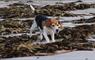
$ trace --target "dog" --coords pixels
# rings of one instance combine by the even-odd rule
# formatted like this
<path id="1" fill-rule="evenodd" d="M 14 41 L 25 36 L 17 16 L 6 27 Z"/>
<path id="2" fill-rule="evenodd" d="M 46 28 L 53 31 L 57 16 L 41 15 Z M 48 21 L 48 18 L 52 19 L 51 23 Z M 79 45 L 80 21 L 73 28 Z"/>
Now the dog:
<path id="1" fill-rule="evenodd" d="M 48 18 L 47 16 L 43 15 L 38 15 L 34 18 L 36 19 L 34 20 L 32 25 L 30 29 L 30 38 L 32 35 L 33 30 L 35 30 L 36 26 L 40 31 L 40 38 L 42 41 L 43 37 L 44 37 L 47 42 L 50 42 L 50 40 L 48 36 L 49 34 L 51 37 L 51 39 L 54 43 L 55 41 L 55 34 L 59 32 L 59 31 L 63 29 L 63 27 L 59 20 L 57 19 L 59 18 Z"/>
<path id="2" fill-rule="evenodd" d="M 63 30 L 63 27 L 58 18 L 48 18 L 47 16 L 43 15 L 38 15 L 34 18 L 36 19 L 34 20 L 32 25 L 30 29 L 30 37 L 32 37 L 32 33 L 34 29 L 35 31 L 35 28 L 38 28 L 40 31 L 40 38 L 42 41 L 44 35 L 44 39 L 45 38 L 47 42 L 50 42 L 50 40 L 48 36 L 49 34 L 51 37 L 51 39 L 54 43 L 55 41 L 55 34 L 59 32 L 61 30 Z M 35 14 L 36 9 L 33 7 L 34 6 L 30 4 L 30 7 Z"/>

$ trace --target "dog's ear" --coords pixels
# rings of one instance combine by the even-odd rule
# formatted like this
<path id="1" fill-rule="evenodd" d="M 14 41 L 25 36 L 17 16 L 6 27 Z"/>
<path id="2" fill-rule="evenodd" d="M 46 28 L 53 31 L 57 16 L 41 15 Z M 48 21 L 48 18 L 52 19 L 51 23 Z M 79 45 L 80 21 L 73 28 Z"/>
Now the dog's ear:
<path id="1" fill-rule="evenodd" d="M 50 18 L 48 21 L 47 19 L 47 24 L 50 25 L 52 24 L 52 22 Z"/>
<path id="2" fill-rule="evenodd" d="M 45 21 L 41 24 L 44 26 L 48 26 L 52 25 L 52 23 L 51 19 L 49 19 Z"/>

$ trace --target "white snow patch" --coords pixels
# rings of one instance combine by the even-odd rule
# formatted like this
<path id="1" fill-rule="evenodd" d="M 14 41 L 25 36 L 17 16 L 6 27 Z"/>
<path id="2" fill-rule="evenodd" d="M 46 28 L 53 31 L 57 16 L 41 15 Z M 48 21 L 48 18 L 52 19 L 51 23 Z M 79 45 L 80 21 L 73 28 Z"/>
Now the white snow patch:
<path id="1" fill-rule="evenodd" d="M 88 8 L 90 9 L 79 10 L 69 11 L 70 13 L 77 14 L 85 14 L 89 15 L 91 13 L 95 13 L 95 8 Z"/>
<path id="2" fill-rule="evenodd" d="M 91 35 L 86 39 L 89 41 L 95 41 L 95 35 Z"/>
<path id="3" fill-rule="evenodd" d="M 74 27 L 76 26 L 72 23 L 70 22 L 68 23 L 63 23 L 63 26 L 66 27 Z"/>
<path id="4" fill-rule="evenodd" d="M 9 7 L 8 5 L 19 2 L 17 1 L 10 1 L 8 2 L 0 1 L 0 8 Z"/>
<path id="5" fill-rule="evenodd" d="M 62 3 L 66 3 L 75 2 L 73 1 L 60 1 L 62 0 L 58 1 L 47 1 L 49 0 L 45 1 L 46 0 L 42 1 L 35 1 L 32 3 L 25 3 L 27 4 L 31 4 L 40 6 L 51 5 L 55 5 L 56 3 L 57 2 Z"/>
<path id="6" fill-rule="evenodd" d="M 76 20 L 85 19 L 89 19 L 95 17 L 93 16 L 77 16 L 75 17 L 60 17 L 60 21 L 69 21 Z"/>
<path id="7" fill-rule="evenodd" d="M 27 57 L 23 57 L 15 58 L 1 59 L 2 60 L 95 60 L 95 51 L 76 51 L 72 52 L 60 54 L 49 56 L 39 56 Z"/>

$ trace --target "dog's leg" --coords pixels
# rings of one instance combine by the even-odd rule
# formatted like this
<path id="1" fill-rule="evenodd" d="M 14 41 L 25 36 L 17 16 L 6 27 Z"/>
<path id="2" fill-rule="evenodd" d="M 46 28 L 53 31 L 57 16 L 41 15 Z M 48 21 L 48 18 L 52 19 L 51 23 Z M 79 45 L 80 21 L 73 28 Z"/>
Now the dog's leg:
<path id="1" fill-rule="evenodd" d="M 50 33 L 52 41 L 55 42 L 55 36 L 54 31 L 50 31 L 52 32 Z"/>
<path id="2" fill-rule="evenodd" d="M 50 43 L 49 39 L 46 29 L 46 27 L 43 27 L 43 32 L 42 32 L 44 37 L 48 43 L 49 41 Z"/>
<path id="3" fill-rule="evenodd" d="M 40 34 L 40 40 L 44 39 L 43 38 L 43 36 L 41 32 Z"/>
<path id="4" fill-rule="evenodd" d="M 39 39 L 42 40 L 43 38 L 42 31 L 39 27 L 40 33 Z"/>
<path id="5" fill-rule="evenodd" d="M 30 37 L 32 37 L 32 33 L 35 29 L 37 26 L 36 22 L 34 21 L 36 20 L 34 20 L 32 25 L 30 29 Z"/>

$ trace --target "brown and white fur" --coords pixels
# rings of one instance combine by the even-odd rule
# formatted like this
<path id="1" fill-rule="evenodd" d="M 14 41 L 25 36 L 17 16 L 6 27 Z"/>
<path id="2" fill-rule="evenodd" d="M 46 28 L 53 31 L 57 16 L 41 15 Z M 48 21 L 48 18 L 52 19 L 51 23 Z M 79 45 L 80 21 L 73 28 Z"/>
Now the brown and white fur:
<path id="1" fill-rule="evenodd" d="M 45 39 L 47 42 L 50 42 L 50 40 L 48 36 L 48 33 L 51 37 L 51 39 L 54 43 L 55 41 L 55 33 L 57 33 L 61 30 L 59 29 L 63 29 L 63 27 L 59 21 L 58 18 L 49 18 L 43 15 L 37 15 L 35 18 L 35 19 L 30 29 L 30 38 L 32 35 L 33 29 L 34 31 L 36 27 L 38 27 L 40 31 L 40 39 L 43 39 L 43 35 Z M 32 6 L 32 8 L 33 8 L 33 7 Z"/>

